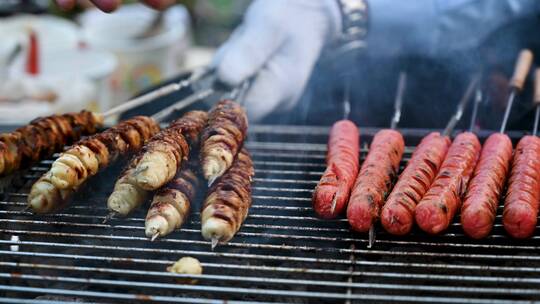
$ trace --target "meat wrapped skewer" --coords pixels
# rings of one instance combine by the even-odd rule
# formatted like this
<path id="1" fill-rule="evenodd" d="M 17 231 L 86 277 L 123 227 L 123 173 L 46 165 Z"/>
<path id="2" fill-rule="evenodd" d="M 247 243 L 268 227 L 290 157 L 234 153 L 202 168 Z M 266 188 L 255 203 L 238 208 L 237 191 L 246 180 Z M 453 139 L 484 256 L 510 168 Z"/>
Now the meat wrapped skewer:
<path id="1" fill-rule="evenodd" d="M 254 173 L 253 163 L 249 154 L 246 149 L 242 149 L 235 160 L 231 167 L 209 190 L 201 212 L 201 233 L 206 240 L 211 240 L 214 247 L 218 242 L 225 243 L 232 239 L 235 234 L 240 228 L 246 217 L 252 201 L 251 196 L 251 184 Z"/>
<path id="2" fill-rule="evenodd" d="M 114 214 L 126 216 L 141 205 L 147 198 L 150 191 L 158 189 L 174 178 L 179 168 L 188 158 L 190 147 L 198 144 L 200 133 L 207 121 L 207 113 L 199 111 L 192 111 L 175 121 L 166 129 L 153 136 L 143 148 L 140 154 L 133 159 L 117 181 L 113 191 L 108 200 L 108 208 Z"/>
<path id="3" fill-rule="evenodd" d="M 208 180 L 210 185 L 230 168 L 239 150 L 242 148 L 246 135 L 248 124 L 246 113 L 240 105 L 230 100 L 223 100 L 216 104 L 209 113 L 209 122 L 202 135 L 200 156 L 204 179 Z"/>
<path id="4" fill-rule="evenodd" d="M 133 180 L 141 188 L 149 191 L 158 189 L 174 178 L 178 170 L 182 167 L 182 163 L 187 160 L 190 152 L 190 146 L 196 146 L 199 141 L 199 137 L 201 132 L 206 125 L 208 120 L 208 116 L 206 112 L 198 111 L 193 111 L 187 113 L 179 119 L 173 122 L 170 126 L 153 137 L 144 147 L 138 163 L 134 168 Z"/>
<path id="5" fill-rule="evenodd" d="M 133 179 L 136 165 L 140 162 L 140 157 L 136 157 L 121 174 L 119 179 L 115 183 L 114 189 L 107 201 L 108 209 L 112 212 L 111 216 L 114 215 L 126 216 L 141 205 L 149 197 L 149 191 L 141 188 Z"/>
<path id="6" fill-rule="evenodd" d="M 62 154 L 53 164 L 50 170 L 32 186 L 28 199 L 28 205 L 37 213 L 50 212 L 62 207 L 62 201 L 58 201 L 52 193 L 61 193 L 64 201 L 73 193 L 91 176 L 102 170 L 119 157 L 137 151 L 153 135 L 159 131 L 159 126 L 153 119 L 143 116 L 138 116 L 122 122 L 115 126 L 101 133 L 82 140 Z"/>
<path id="7" fill-rule="evenodd" d="M 79 140 L 82 136 L 94 134 L 98 128 L 102 126 L 103 121 L 102 117 L 87 111 L 83 111 L 78 113 L 70 113 L 39 118 L 35 119 L 27 125 L 17 129 L 13 132 L 0 134 L 0 176 L 11 173 L 19 169 L 27 167 L 44 158 L 52 156 L 56 152 L 61 151 L 65 145 L 71 144 L 74 141 Z"/>
<path id="8" fill-rule="evenodd" d="M 197 186 L 199 182 L 197 176 L 189 167 L 193 168 L 195 165 L 189 165 L 179 171 L 175 178 L 162 188 L 156 192 L 146 217 L 145 224 L 145 235 L 153 239 L 166 236 L 175 230 L 181 227 L 190 212 L 191 204 L 195 198 Z"/>

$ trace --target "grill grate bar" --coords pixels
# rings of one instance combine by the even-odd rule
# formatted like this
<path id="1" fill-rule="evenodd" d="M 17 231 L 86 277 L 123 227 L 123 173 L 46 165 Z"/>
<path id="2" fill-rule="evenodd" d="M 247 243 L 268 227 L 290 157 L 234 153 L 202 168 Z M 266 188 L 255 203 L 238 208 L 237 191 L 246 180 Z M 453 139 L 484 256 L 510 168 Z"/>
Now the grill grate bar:
<path id="1" fill-rule="evenodd" d="M 253 157 L 256 170 L 253 187 L 253 205 L 247 220 L 231 243 L 210 251 L 210 243 L 201 238 L 199 212 L 194 212 L 184 227 L 168 237 L 152 243 L 144 235 L 144 210 L 137 211 L 134 217 L 102 223 L 107 211 L 105 190 L 91 196 L 91 201 L 77 200 L 61 213 L 35 216 L 25 210 L 28 185 L 20 192 L 8 193 L 0 203 L 0 245 L 0 280 L 10 279 L 10 286 L 2 285 L 0 289 L 22 303 L 48 303 L 28 298 L 43 294 L 81 297 L 86 301 L 125 302 L 131 303 L 147 300 L 168 303 L 247 303 L 281 302 L 316 303 L 326 302 L 353 303 L 362 300 L 369 302 L 445 303 L 527 303 L 540 300 L 540 262 L 538 236 L 526 241 L 512 241 L 503 232 L 499 208 L 493 235 L 482 241 L 471 241 L 462 234 L 458 216 L 444 236 L 432 237 L 415 230 L 411 236 L 396 238 L 381 230 L 374 248 L 366 250 L 367 234 L 351 233 L 345 218 L 329 221 L 317 219 L 311 209 L 311 195 L 324 169 L 328 128 L 250 126 L 250 141 L 246 144 Z M 161 271 L 185 254 L 200 259 L 206 272 L 200 276 L 176 275 Z M 23 178 L 34 179 L 50 168 L 51 159 L 23 174 Z M 367 155 L 367 142 L 377 130 L 365 128 L 362 132 L 361 159 Z M 199 286 L 171 284 L 182 277 L 199 279 Z M 404 135 L 411 134 L 413 143 L 430 130 L 402 130 Z M 409 159 L 414 147 L 405 148 L 403 165 Z M 55 286 L 78 285 L 77 290 Z M 39 288 L 33 284 L 47 284 L 53 288 Z"/>

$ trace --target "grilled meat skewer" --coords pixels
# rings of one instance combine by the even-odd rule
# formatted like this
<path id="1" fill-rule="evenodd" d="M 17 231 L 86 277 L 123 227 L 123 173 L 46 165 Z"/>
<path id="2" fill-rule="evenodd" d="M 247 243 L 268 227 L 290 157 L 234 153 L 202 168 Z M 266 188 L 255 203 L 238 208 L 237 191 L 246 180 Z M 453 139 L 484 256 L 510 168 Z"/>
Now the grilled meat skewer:
<path id="1" fill-rule="evenodd" d="M 503 218 L 503 225 L 508 234 L 515 238 L 525 238 L 529 237 L 533 234 L 536 227 L 540 198 L 540 138 L 533 136 L 525 136 L 519 141 L 515 152 L 504 205 Z"/>
<path id="2" fill-rule="evenodd" d="M 50 170 L 32 186 L 28 199 L 28 205 L 37 213 L 53 212 L 65 204 L 70 195 L 76 191 L 89 178 L 105 168 L 119 157 L 138 151 L 145 142 L 153 135 L 159 131 L 159 126 L 153 119 L 143 116 L 138 116 L 122 122 L 105 131 L 80 141 L 65 152 L 53 163 Z"/>
<path id="3" fill-rule="evenodd" d="M 208 125 L 203 132 L 201 140 L 201 147 L 200 156 L 203 175 L 210 185 L 230 168 L 238 152 L 242 147 L 246 137 L 248 124 L 246 113 L 240 105 L 230 100 L 224 100 L 217 103 L 210 111 Z"/>
<path id="4" fill-rule="evenodd" d="M 480 155 L 481 146 L 476 134 L 469 132 L 464 132 L 457 136 L 449 149 L 446 157 L 442 164 L 438 174 L 428 191 L 417 206 L 415 210 L 415 216 L 416 222 L 421 229 L 431 234 L 436 234 L 446 230 L 457 211 L 461 206 L 463 196 L 466 192 L 469 181 L 471 179 L 474 168 Z"/>
<path id="5" fill-rule="evenodd" d="M 380 209 L 384 203 L 386 194 L 389 190 L 394 179 L 398 171 L 405 144 L 401 133 L 388 129 L 379 131 L 375 136 L 370 146 L 369 152 L 361 168 L 352 191 L 347 210 L 347 217 L 352 229 L 359 232 L 367 232 L 379 217 Z"/>
<path id="6" fill-rule="evenodd" d="M 9 133 L 0 134 L 0 176 L 9 174 L 19 169 L 27 167 L 44 158 L 50 157 L 56 152 L 61 151 L 65 146 L 81 138 L 82 136 L 94 134 L 103 123 L 103 118 L 100 116 L 87 111 L 82 111 L 78 113 L 70 113 L 39 118 L 32 121 L 28 124 Z"/>
<path id="7" fill-rule="evenodd" d="M 145 234 L 153 240 L 158 237 L 163 237 L 169 234 L 175 230 L 181 227 L 190 212 L 191 204 L 195 198 L 196 192 L 199 182 L 198 178 L 191 168 L 195 167 L 193 163 L 180 170 L 172 181 L 156 192 L 154 196 L 146 217 L 145 224 Z"/>
<path id="8" fill-rule="evenodd" d="M 246 217 L 252 201 L 251 196 L 251 184 L 254 173 L 253 163 L 249 154 L 244 147 L 238 154 L 230 169 L 216 181 L 209 190 L 201 211 L 201 233 L 206 240 L 211 240 L 213 248 L 219 242 L 225 243 L 232 239 L 235 234 L 240 228 Z"/>
<path id="9" fill-rule="evenodd" d="M 181 167 L 183 162 L 189 158 L 190 146 L 198 145 L 200 133 L 206 125 L 208 120 L 208 116 L 206 112 L 198 111 L 191 111 L 172 123 L 169 127 L 157 134 L 144 146 L 140 160 L 135 167 L 135 172 L 132 179 L 142 188 L 149 191 L 158 189 L 174 178 L 177 172 Z"/>
<path id="10" fill-rule="evenodd" d="M 381 211 L 381 223 L 385 230 L 394 235 L 403 235 L 408 233 L 412 228 L 414 217 L 414 211 L 416 206 L 428 190 L 437 174 L 447 152 L 450 142 L 449 138 L 436 132 L 434 132 L 424 137 L 413 153 L 406 167 L 399 177 L 397 182 L 387 199 Z"/>
<path id="11" fill-rule="evenodd" d="M 200 133 L 207 121 L 207 113 L 199 111 L 193 111 L 187 113 L 182 117 L 171 123 L 169 127 L 152 137 L 137 156 L 132 160 L 116 183 L 114 190 L 108 200 L 108 207 L 111 212 L 122 216 L 126 216 L 131 212 L 142 204 L 147 198 L 150 191 L 155 190 L 163 186 L 174 178 L 179 168 L 188 158 L 190 150 L 189 146 L 197 146 Z"/>
<path id="12" fill-rule="evenodd" d="M 334 218 L 342 212 L 346 208 L 352 186 L 358 173 L 359 161 L 359 131 L 357 126 L 350 120 L 342 120 L 335 123 L 331 128 L 328 144 L 328 150 L 326 159 L 327 167 L 314 192 L 312 200 L 315 212 L 322 218 Z"/>

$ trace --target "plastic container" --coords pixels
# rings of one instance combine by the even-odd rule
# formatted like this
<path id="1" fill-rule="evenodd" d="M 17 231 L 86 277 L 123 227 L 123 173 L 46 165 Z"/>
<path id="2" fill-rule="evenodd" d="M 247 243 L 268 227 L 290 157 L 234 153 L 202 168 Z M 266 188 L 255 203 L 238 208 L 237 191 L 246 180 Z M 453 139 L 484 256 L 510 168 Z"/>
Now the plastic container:
<path id="1" fill-rule="evenodd" d="M 189 44 L 189 16 L 186 9 L 180 5 L 174 6 L 165 11 L 162 31 L 153 36 L 141 40 L 134 37 L 143 32 L 152 22 L 157 12 L 139 4 L 123 6 L 113 14 L 106 14 L 95 9 L 86 12 L 81 16 L 80 21 L 85 41 L 91 48 L 106 50 L 110 51 L 117 55 L 119 66 L 113 77 L 112 85 L 116 102 L 121 103 L 140 91 L 180 72 L 182 69 L 185 52 Z"/>
<path id="2" fill-rule="evenodd" d="M 28 43 L 28 31 L 30 28 L 35 31 L 39 40 L 40 56 L 42 52 L 49 52 L 68 49 L 76 49 L 79 44 L 80 33 L 79 29 L 75 23 L 57 17 L 49 16 L 18 15 L 12 17 L 1 19 L 0 26 L 0 77 L 2 78 L 7 75 L 8 64 L 7 60 L 19 44 L 25 50 Z"/>
<path id="3" fill-rule="evenodd" d="M 57 81 L 58 85 L 53 85 L 59 92 L 60 96 L 70 96 L 70 100 L 61 100 L 56 108 L 57 112 L 77 110 L 85 108 L 95 111 L 103 111 L 109 109 L 113 103 L 111 87 L 110 86 L 112 75 L 117 66 L 117 62 L 115 56 L 109 52 L 86 49 L 74 49 L 76 50 L 50 51 L 43 52 L 40 61 L 40 74 L 34 78 L 37 80 L 41 80 L 45 83 L 53 83 Z M 10 71 L 10 78 L 16 79 L 23 77 L 31 77 L 26 74 L 24 67 L 25 56 L 19 56 L 13 65 Z M 92 87 L 90 93 L 81 94 L 77 94 L 75 86 L 69 85 L 72 83 L 83 83 L 90 82 Z"/>

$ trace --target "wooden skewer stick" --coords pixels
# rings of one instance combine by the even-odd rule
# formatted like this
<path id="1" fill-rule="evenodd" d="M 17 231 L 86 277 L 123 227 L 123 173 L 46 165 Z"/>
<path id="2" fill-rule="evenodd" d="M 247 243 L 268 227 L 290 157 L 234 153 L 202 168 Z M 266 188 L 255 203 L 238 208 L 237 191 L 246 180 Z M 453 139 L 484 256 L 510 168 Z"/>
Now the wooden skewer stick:
<path id="1" fill-rule="evenodd" d="M 506 129 L 511 109 L 516 96 L 523 88 L 525 80 L 529 72 L 531 65 L 532 65 L 533 55 L 531 51 L 527 49 L 523 49 L 520 53 L 516 63 L 513 76 L 510 82 L 510 86 L 511 90 L 506 107 L 503 119 L 501 126 L 500 133 L 504 133 Z"/>

